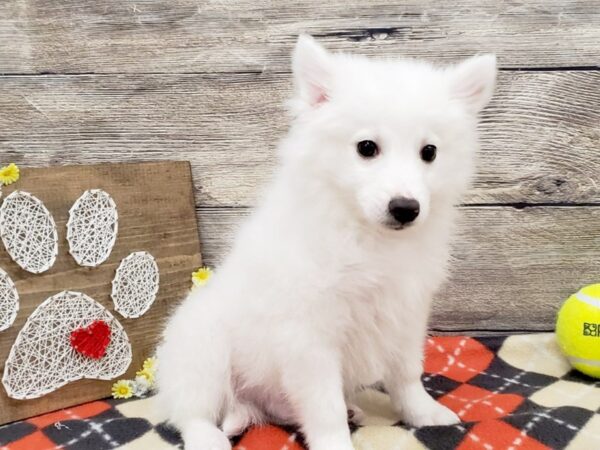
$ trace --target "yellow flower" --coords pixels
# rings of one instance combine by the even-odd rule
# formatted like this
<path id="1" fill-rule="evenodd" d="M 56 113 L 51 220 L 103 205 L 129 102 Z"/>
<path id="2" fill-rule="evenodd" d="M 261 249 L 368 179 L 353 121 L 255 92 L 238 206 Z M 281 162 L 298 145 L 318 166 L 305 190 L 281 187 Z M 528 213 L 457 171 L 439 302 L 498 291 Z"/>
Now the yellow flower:
<path id="1" fill-rule="evenodd" d="M 19 169 L 17 165 L 12 163 L 7 166 L 0 168 L 0 183 L 5 185 L 9 185 L 15 182 L 19 179 L 20 175 Z"/>
<path id="2" fill-rule="evenodd" d="M 153 384 L 154 382 L 155 376 L 153 371 L 145 368 L 141 370 L 136 372 L 136 376 L 145 378 L 148 382 L 149 384 Z"/>
<path id="3" fill-rule="evenodd" d="M 133 396 L 133 386 L 130 380 L 120 380 L 113 384 L 112 389 L 112 394 L 113 398 L 118 399 L 127 399 Z"/>
<path id="4" fill-rule="evenodd" d="M 143 370 L 147 370 L 152 372 L 153 373 L 155 372 L 157 365 L 157 358 L 155 357 L 149 357 L 144 361 L 143 366 Z"/>
<path id="5" fill-rule="evenodd" d="M 212 275 L 212 270 L 206 266 L 199 269 L 192 274 L 192 281 L 194 285 L 198 287 L 206 285 Z"/>

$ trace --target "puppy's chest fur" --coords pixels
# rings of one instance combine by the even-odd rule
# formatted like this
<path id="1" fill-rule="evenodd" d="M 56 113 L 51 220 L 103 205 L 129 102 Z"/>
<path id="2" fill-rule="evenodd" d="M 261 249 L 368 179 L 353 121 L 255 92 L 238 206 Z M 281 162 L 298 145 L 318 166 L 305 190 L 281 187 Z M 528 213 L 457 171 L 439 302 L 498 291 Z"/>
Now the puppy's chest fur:
<path id="1" fill-rule="evenodd" d="M 444 259 L 435 261 L 436 267 L 431 266 L 433 262 L 421 252 L 415 254 L 410 246 L 406 248 L 387 248 L 363 251 L 360 263 L 356 262 L 344 267 L 337 287 L 339 308 L 344 313 L 337 316 L 340 323 L 338 347 L 342 358 L 345 384 L 348 389 L 353 390 L 360 386 L 372 384 L 382 379 L 391 359 L 395 358 L 406 347 L 420 345 L 416 337 L 422 335 L 421 329 L 429 311 L 429 295 L 442 280 L 444 269 Z M 407 259 L 400 260 L 405 254 Z"/>
<path id="2" fill-rule="evenodd" d="M 382 379 L 389 354 L 389 347 L 394 339 L 385 332 L 386 322 L 379 301 L 366 298 L 353 298 L 350 310 L 351 321 L 347 324 L 339 348 L 341 355 L 345 389 L 353 390 L 360 386 L 372 384 Z"/>
<path id="3" fill-rule="evenodd" d="M 310 227 L 295 225 L 281 230 L 279 253 L 260 259 L 260 265 L 244 259 L 235 260 L 235 268 L 253 268 L 244 291 L 252 291 L 260 282 L 260 295 L 247 302 L 235 304 L 235 324 L 250 322 L 269 324 L 263 327 L 249 329 L 244 326 L 232 326 L 229 330 L 234 339 L 233 373 L 246 388 L 239 395 L 259 404 L 279 417 L 283 412 L 277 405 L 285 401 L 276 393 L 289 359 L 302 357 L 301 353 L 310 353 L 315 346 L 333 348 L 341 364 L 344 388 L 348 394 L 359 388 L 382 380 L 389 362 L 405 350 L 420 346 L 422 333 L 414 327 L 421 328 L 429 308 L 428 293 L 439 284 L 445 263 L 446 246 L 442 239 L 422 239 L 416 232 L 413 239 L 402 240 L 365 235 L 357 231 L 321 227 L 318 233 L 309 233 Z M 264 228 L 252 227 L 248 236 L 271 236 Z"/>

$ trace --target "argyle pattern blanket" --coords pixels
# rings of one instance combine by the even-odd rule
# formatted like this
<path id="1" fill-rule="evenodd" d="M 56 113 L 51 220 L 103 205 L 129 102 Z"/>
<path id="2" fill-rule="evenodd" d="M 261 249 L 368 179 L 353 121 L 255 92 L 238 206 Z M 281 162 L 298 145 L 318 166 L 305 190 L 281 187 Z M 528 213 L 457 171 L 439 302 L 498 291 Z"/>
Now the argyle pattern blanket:
<path id="1" fill-rule="evenodd" d="M 351 425 L 356 450 L 442 449 L 479 450 L 507 449 L 514 450 L 569 449 L 593 450 L 600 449 L 600 381 L 592 379 L 571 370 L 555 343 L 553 333 L 504 337 L 437 337 L 428 339 L 423 382 L 430 394 L 459 415 L 463 422 L 453 426 L 412 428 L 399 421 L 393 412 L 387 395 L 380 390 L 368 389 L 361 394 L 359 404 L 367 415 L 362 426 Z M 0 450 L 100 450 L 117 448 L 144 450 L 183 448 L 179 434 L 157 418 L 152 407 L 153 397 L 128 401 L 102 400 L 6 425 L 0 428 Z M 234 440 L 234 450 L 307 450 L 301 432 L 291 427 L 268 425 L 250 429 Z"/>

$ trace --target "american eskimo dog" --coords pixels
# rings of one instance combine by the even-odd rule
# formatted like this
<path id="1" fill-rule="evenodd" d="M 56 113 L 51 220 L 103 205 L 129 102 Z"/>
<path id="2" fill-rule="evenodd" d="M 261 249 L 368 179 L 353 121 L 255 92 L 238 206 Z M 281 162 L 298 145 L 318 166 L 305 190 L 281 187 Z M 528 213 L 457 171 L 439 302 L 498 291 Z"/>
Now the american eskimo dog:
<path id="1" fill-rule="evenodd" d="M 454 208 L 472 178 L 477 147 L 477 115 L 492 96 L 497 66 L 493 55 L 476 56 L 452 66 L 438 67 L 424 61 L 376 59 L 328 52 L 309 36 L 300 36 L 292 56 L 295 93 L 289 105 L 293 118 L 291 129 L 279 146 L 279 167 L 261 202 L 239 231 L 232 250 L 207 286 L 192 293 L 170 319 L 159 350 L 158 403 L 162 412 L 181 430 L 186 450 L 230 450 L 229 435 L 235 435 L 251 424 L 267 421 L 298 423 L 311 450 L 352 450 L 347 411 L 361 418 L 352 398 L 360 388 L 382 381 L 400 418 L 414 426 L 453 424 L 459 417 L 428 395 L 421 382 L 423 348 L 432 296 L 445 278 L 456 213 Z"/>

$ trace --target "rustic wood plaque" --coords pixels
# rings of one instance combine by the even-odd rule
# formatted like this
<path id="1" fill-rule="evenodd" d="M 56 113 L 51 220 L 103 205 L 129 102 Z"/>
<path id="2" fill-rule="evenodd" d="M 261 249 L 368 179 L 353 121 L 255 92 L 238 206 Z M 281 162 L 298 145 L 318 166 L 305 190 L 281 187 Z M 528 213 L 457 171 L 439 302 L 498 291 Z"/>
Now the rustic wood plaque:
<path id="1" fill-rule="evenodd" d="M 21 167 L 21 178 L 17 183 L 3 188 L 3 198 L 16 189 L 29 192 L 42 200 L 55 219 L 59 238 L 59 255 L 53 267 L 45 273 L 35 275 L 22 270 L 8 255 L 0 243 L 0 266 L 12 277 L 20 296 L 20 308 L 14 324 L 0 334 L 0 368 L 3 372 L 5 361 L 19 331 L 35 308 L 48 297 L 64 290 L 81 291 L 105 306 L 123 325 L 132 344 L 133 360 L 127 372 L 119 378 L 133 378 L 145 358 L 153 353 L 166 319 L 174 307 L 191 288 L 191 272 L 201 264 L 200 245 L 195 210 L 190 166 L 188 162 L 109 164 L 40 168 Z M 69 253 L 66 238 L 66 225 L 70 207 L 86 189 L 101 188 L 113 197 L 118 208 L 119 228 L 116 242 L 109 259 L 96 268 L 80 267 Z M 155 302 L 145 315 L 136 319 L 126 319 L 116 312 L 110 295 L 112 279 L 121 260 L 133 251 L 147 251 L 154 256 L 160 271 L 160 288 Z M 13 400 L 7 396 L 4 388 L 0 386 L 0 424 L 109 396 L 112 381 L 82 380 L 69 384 L 39 399 L 25 400 Z"/>

